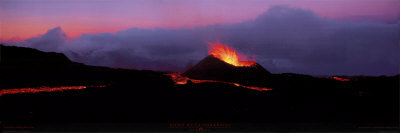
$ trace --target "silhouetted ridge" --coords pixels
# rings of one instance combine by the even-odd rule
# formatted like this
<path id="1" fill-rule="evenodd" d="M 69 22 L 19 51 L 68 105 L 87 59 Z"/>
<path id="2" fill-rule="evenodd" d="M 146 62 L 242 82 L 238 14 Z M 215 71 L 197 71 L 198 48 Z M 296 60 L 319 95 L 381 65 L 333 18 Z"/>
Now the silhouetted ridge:
<path id="1" fill-rule="evenodd" d="M 162 75 L 162 73 L 150 71 L 143 71 L 123 69 L 114 69 L 105 67 L 93 66 L 89 66 L 84 64 L 71 61 L 63 53 L 49 52 L 45 52 L 30 48 L 11 46 L 5 46 L 0 44 L 0 88 L 15 88 L 24 87 L 41 86 L 78 85 L 91 83 L 96 84 L 100 83 L 103 84 L 127 79 L 132 80 L 146 80 L 161 83 L 172 84 L 172 81 L 166 76 Z"/>
<path id="2" fill-rule="evenodd" d="M 38 66 L 45 67 L 51 67 L 63 65 L 71 64 L 74 63 L 70 61 L 65 55 L 61 53 L 51 52 L 43 52 L 35 49 L 29 48 L 10 46 L 6 46 L 0 45 L 1 66 L 4 67 L 27 67 L 25 68 Z"/>

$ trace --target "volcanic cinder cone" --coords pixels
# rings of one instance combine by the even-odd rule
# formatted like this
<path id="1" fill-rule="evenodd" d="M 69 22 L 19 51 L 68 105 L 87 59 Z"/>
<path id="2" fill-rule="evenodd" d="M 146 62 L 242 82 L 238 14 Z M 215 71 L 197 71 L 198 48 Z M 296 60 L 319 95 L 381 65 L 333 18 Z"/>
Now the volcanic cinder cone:
<path id="1" fill-rule="evenodd" d="M 227 63 L 217 58 L 212 55 L 209 55 L 202 60 L 197 64 L 194 66 L 190 68 L 185 72 L 182 75 L 193 79 L 212 80 L 228 81 L 232 82 L 243 83 L 247 83 L 253 81 L 257 81 L 265 79 L 270 73 L 260 65 L 256 63 L 254 65 L 248 66 L 235 66 Z"/>

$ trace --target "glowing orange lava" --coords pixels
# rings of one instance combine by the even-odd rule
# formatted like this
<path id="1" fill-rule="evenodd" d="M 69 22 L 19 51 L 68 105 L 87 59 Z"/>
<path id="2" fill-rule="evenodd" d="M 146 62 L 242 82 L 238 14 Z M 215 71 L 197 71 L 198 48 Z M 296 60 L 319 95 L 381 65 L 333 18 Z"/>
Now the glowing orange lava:
<path id="1" fill-rule="evenodd" d="M 188 80 L 189 80 L 194 83 L 198 83 L 213 82 L 223 83 L 235 85 L 236 86 L 245 88 L 260 91 L 264 91 L 273 90 L 270 88 L 262 87 L 248 86 L 242 85 L 237 83 L 221 81 L 213 80 L 201 80 L 191 79 L 187 77 L 182 76 L 180 73 L 170 73 L 165 75 L 172 77 L 171 78 L 175 83 L 176 84 L 186 84 Z"/>
<path id="2" fill-rule="evenodd" d="M 99 87 L 97 88 L 107 87 L 104 85 L 99 85 L 95 86 L 69 86 L 51 87 L 46 87 L 28 88 L 22 88 L 4 89 L 0 90 L 0 96 L 8 94 L 12 94 L 29 93 L 48 92 L 60 91 L 69 90 L 77 90 L 84 89 L 90 87 Z"/>
<path id="3" fill-rule="evenodd" d="M 215 44 L 211 43 L 207 43 L 210 45 L 209 53 L 215 57 L 220 59 L 227 63 L 231 64 L 235 66 L 242 66 L 240 67 L 246 66 L 250 66 L 255 65 L 255 62 L 253 61 L 245 61 L 239 60 L 239 57 L 243 57 L 245 56 L 241 55 L 238 53 L 232 48 L 231 48 L 228 46 L 217 41 L 217 43 Z"/>
<path id="4" fill-rule="evenodd" d="M 350 81 L 350 79 L 343 78 L 334 76 L 335 77 L 330 77 L 333 79 L 340 81 Z"/>

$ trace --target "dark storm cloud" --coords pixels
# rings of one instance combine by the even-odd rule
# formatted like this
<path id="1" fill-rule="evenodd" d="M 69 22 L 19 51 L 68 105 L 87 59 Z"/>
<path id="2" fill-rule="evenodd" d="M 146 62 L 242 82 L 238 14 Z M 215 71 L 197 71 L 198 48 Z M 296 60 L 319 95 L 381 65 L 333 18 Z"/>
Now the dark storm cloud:
<path id="1" fill-rule="evenodd" d="M 389 24 L 373 22 L 362 22 L 340 21 L 318 17 L 310 11 L 282 6 L 277 6 L 270 9 L 255 20 L 231 25 L 215 25 L 190 29 L 179 29 L 175 30 L 161 29 L 140 29 L 134 28 L 120 31 L 115 34 L 106 33 L 96 34 L 85 34 L 75 39 L 67 41 L 64 34 L 59 27 L 51 30 L 43 36 L 26 40 L 22 45 L 36 48 L 47 51 L 56 51 L 65 53 L 72 60 L 92 65 L 98 65 L 114 67 L 161 70 L 170 70 L 177 71 L 181 70 L 189 63 L 195 63 L 207 55 L 207 41 L 214 42 L 218 39 L 236 48 L 240 52 L 255 57 L 258 62 L 271 72 L 276 73 L 288 72 L 321 75 L 341 74 L 350 75 L 391 75 L 399 73 L 399 26 L 395 24 Z"/>

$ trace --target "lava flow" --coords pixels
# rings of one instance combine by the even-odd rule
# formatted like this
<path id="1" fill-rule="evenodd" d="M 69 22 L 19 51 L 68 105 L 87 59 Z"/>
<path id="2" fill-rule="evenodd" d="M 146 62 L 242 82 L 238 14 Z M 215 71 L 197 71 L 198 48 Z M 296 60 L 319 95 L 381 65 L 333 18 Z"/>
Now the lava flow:
<path id="1" fill-rule="evenodd" d="M 256 62 L 252 61 L 239 60 L 240 56 L 242 58 L 246 57 L 238 53 L 232 48 L 231 48 L 228 46 L 217 41 L 217 43 L 215 44 L 211 43 L 207 43 L 210 45 L 209 53 L 215 57 L 225 62 L 238 67 L 246 67 L 251 66 L 256 64 L 254 63 Z"/>
<path id="2" fill-rule="evenodd" d="M 332 79 L 340 81 L 350 81 L 350 79 L 343 78 L 334 76 L 330 78 L 332 78 Z"/>
<path id="3" fill-rule="evenodd" d="M 242 85 L 237 83 L 221 81 L 213 80 L 201 80 L 191 79 L 187 77 L 182 76 L 180 73 L 170 73 L 165 75 L 172 77 L 171 78 L 175 83 L 176 84 L 186 84 L 189 80 L 194 83 L 198 83 L 213 82 L 223 83 L 235 85 L 236 86 L 245 88 L 260 91 L 264 91 L 273 90 L 270 88 L 262 87 L 248 86 Z"/>
<path id="4" fill-rule="evenodd" d="M 60 91 L 69 90 L 77 90 L 84 89 L 90 87 L 99 87 L 97 88 L 107 87 L 104 85 L 100 85 L 96 86 L 69 86 L 51 87 L 46 87 L 28 88 L 22 88 L 4 89 L 0 90 L 0 96 L 8 94 L 12 94 L 29 93 L 48 92 Z"/>

